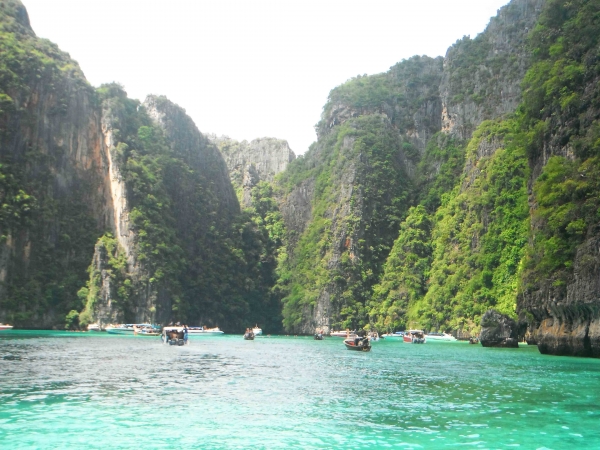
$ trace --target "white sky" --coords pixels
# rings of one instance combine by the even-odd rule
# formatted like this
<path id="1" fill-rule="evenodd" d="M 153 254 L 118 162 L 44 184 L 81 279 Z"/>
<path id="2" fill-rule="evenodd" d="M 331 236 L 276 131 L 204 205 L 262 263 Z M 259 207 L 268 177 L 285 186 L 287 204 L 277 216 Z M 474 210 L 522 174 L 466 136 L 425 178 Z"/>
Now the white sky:
<path id="1" fill-rule="evenodd" d="M 397 62 L 416 54 L 432 56 L 445 55 L 447 48 L 464 35 L 477 36 L 507 0 L 166 0 L 22 0 L 28 10 L 32 26 L 38 36 L 50 39 L 78 61 L 91 84 L 95 85 L 115 81 L 123 84 L 130 97 L 142 100 L 150 93 L 164 95 L 184 108 L 203 133 L 225 134 L 238 140 L 269 136 L 287 140 L 296 154 L 303 154 L 316 138 L 314 128 L 331 89 L 358 74 L 373 74 L 386 71 Z"/>

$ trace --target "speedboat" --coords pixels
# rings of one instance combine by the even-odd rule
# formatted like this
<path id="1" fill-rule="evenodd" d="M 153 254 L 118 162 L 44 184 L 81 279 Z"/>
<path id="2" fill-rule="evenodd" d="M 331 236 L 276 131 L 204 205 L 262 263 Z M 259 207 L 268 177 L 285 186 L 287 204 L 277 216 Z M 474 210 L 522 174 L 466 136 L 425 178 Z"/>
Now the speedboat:
<path id="1" fill-rule="evenodd" d="M 387 338 L 397 338 L 402 339 L 405 333 L 404 331 L 396 331 L 398 332 L 384 334 L 380 337 Z"/>
<path id="2" fill-rule="evenodd" d="M 1 324 L 0 322 L 0 331 L 7 330 L 9 330 L 13 328 L 13 326 L 11 325 L 5 324 Z"/>
<path id="3" fill-rule="evenodd" d="M 262 329 L 260 328 L 256 325 L 253 329 L 252 327 L 252 331 L 254 335 L 255 336 L 261 336 L 262 334 Z"/>
<path id="4" fill-rule="evenodd" d="M 108 326 L 104 329 L 110 334 L 129 335 L 150 336 L 160 336 L 161 334 L 159 328 L 151 324 L 123 324 L 121 325 Z"/>
<path id="5" fill-rule="evenodd" d="M 101 328 L 99 324 L 97 323 L 91 323 L 93 324 L 88 324 L 87 329 L 89 331 L 94 331 L 98 332 L 101 331 Z"/>
<path id="6" fill-rule="evenodd" d="M 345 347 L 349 350 L 367 352 L 371 350 L 371 345 L 367 336 L 363 338 L 359 338 L 345 339 L 344 341 Z"/>
<path id="7" fill-rule="evenodd" d="M 188 332 L 189 334 L 200 335 L 216 335 L 214 336 L 222 335 L 225 333 L 219 329 L 219 327 L 210 328 L 198 327 L 188 327 Z"/>
<path id="8" fill-rule="evenodd" d="M 406 343 L 422 344 L 426 342 L 426 339 L 424 334 L 422 330 L 410 330 L 404 333 L 403 340 Z"/>
<path id="9" fill-rule="evenodd" d="M 427 340 L 452 341 L 457 341 L 457 339 L 453 336 L 447 333 L 439 333 L 431 332 L 425 335 L 425 336 Z"/>

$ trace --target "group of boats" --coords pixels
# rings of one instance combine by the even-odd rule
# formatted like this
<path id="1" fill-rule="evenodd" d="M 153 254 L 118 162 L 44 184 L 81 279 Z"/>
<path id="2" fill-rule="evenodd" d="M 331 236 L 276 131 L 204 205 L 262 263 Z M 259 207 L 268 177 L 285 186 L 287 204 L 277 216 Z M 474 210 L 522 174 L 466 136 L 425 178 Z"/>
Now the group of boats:
<path id="1" fill-rule="evenodd" d="M 380 339 L 401 339 L 407 343 L 424 343 L 428 340 L 445 341 L 458 341 L 455 337 L 447 333 L 443 333 L 433 332 L 425 333 L 421 330 L 409 330 L 405 331 L 399 331 L 392 333 L 387 333 L 380 336 L 376 333 L 370 333 L 369 337 L 371 341 L 376 341 Z M 329 335 L 333 337 L 339 337 L 350 338 L 356 335 L 356 331 L 345 330 L 347 331 L 332 331 Z"/>
<path id="2" fill-rule="evenodd" d="M 171 338 L 164 338 L 174 333 L 183 336 L 183 334 L 190 335 L 219 336 L 225 333 L 218 327 L 208 328 L 210 327 L 199 327 L 180 325 L 171 325 L 163 327 L 147 323 L 137 324 L 128 324 L 108 325 L 102 328 L 99 324 L 95 323 L 87 326 L 88 331 L 105 331 L 110 334 L 125 335 L 150 336 L 161 336 L 166 343 L 171 343 Z M 247 329 L 243 339 L 252 340 L 256 337 L 262 335 L 262 329 L 256 325 L 255 327 Z"/>
<path id="3" fill-rule="evenodd" d="M 87 331 L 105 331 L 110 334 L 146 336 L 161 336 L 165 343 L 184 345 L 188 335 L 218 336 L 225 334 L 217 327 L 188 327 L 180 324 L 163 327 L 147 323 L 110 325 L 103 327 L 96 323 L 88 324 Z M 331 331 L 328 336 L 345 338 L 344 343 L 347 349 L 357 351 L 371 351 L 371 342 L 381 339 L 402 339 L 404 343 L 423 344 L 428 340 L 439 341 L 457 341 L 455 337 L 447 333 L 437 332 L 424 333 L 423 330 L 410 330 L 384 334 L 380 336 L 377 332 L 359 332 L 348 330 L 344 331 Z M 256 337 L 262 335 L 262 329 L 257 326 L 245 329 L 244 340 L 252 340 Z M 314 336 L 314 340 L 322 340 L 324 335 L 323 330 L 317 330 Z M 0 323 L 0 330 L 11 330 L 13 326 Z M 469 343 L 477 343 L 476 338 L 472 339 Z"/>
<path id="4" fill-rule="evenodd" d="M 423 344 L 428 340 L 437 341 L 458 341 L 455 337 L 447 333 L 437 332 L 424 333 L 423 330 L 410 330 L 384 334 L 380 336 L 374 332 L 369 333 L 359 340 L 358 334 L 354 331 L 347 330 L 345 331 L 332 331 L 329 336 L 337 337 L 341 337 L 345 338 L 344 343 L 349 350 L 353 350 L 370 351 L 370 343 L 382 339 L 402 339 L 404 343 Z M 322 339 L 322 334 L 315 334 L 315 339 Z"/>
<path id="5" fill-rule="evenodd" d="M 216 336 L 225 334 L 217 327 L 212 328 L 202 327 L 187 327 L 182 325 L 178 325 L 163 327 L 147 323 L 137 324 L 127 324 L 109 325 L 102 327 L 98 324 L 94 323 L 87 326 L 88 331 L 105 331 L 110 334 L 127 335 L 152 336 L 161 336 L 165 330 L 172 331 L 183 332 L 186 328 L 188 334 L 201 335 L 209 335 Z"/>

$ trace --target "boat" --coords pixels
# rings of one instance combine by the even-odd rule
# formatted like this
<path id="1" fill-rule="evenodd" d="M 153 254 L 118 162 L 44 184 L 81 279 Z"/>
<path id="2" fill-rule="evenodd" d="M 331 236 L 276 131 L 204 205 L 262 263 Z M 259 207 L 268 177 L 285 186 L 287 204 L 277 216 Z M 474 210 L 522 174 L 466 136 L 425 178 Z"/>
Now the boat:
<path id="1" fill-rule="evenodd" d="M 219 327 L 210 328 L 200 327 L 188 327 L 188 332 L 189 334 L 200 335 L 212 335 L 216 336 L 225 334 L 224 333 L 224 332 L 219 329 Z"/>
<path id="2" fill-rule="evenodd" d="M 384 334 L 380 337 L 387 338 L 397 338 L 402 339 L 405 333 L 404 331 L 396 331 L 398 332 Z"/>
<path id="3" fill-rule="evenodd" d="M 161 339 L 165 344 L 182 346 L 188 343 L 187 337 L 185 331 L 185 327 L 181 326 L 167 326 L 162 328 Z"/>
<path id="4" fill-rule="evenodd" d="M 453 336 L 447 333 L 439 333 L 431 332 L 424 335 L 427 340 L 449 341 L 457 341 L 457 339 Z"/>
<path id="5" fill-rule="evenodd" d="M 335 337 L 339 337 L 348 338 L 354 336 L 355 336 L 355 332 L 348 330 L 344 331 L 332 331 L 330 332 L 330 336 Z"/>
<path id="6" fill-rule="evenodd" d="M 345 347 L 349 350 L 367 352 L 371 350 L 371 345 L 367 336 L 363 338 L 359 338 L 345 339 L 344 341 Z"/>
<path id="7" fill-rule="evenodd" d="M 91 323 L 93 324 L 88 324 L 87 329 L 89 331 L 95 331 L 97 332 L 102 331 L 100 325 L 97 323 Z"/>
<path id="8" fill-rule="evenodd" d="M 424 334 L 422 330 L 410 330 L 404 333 L 403 340 L 406 343 L 422 344 L 426 342 L 426 339 Z"/>
<path id="9" fill-rule="evenodd" d="M 123 324 L 119 325 L 108 326 L 104 329 L 106 329 L 107 333 L 112 334 L 127 335 L 150 336 L 160 336 L 161 334 L 160 329 L 154 325 L 148 324 Z"/>
<path id="10" fill-rule="evenodd" d="M 262 334 L 262 329 L 256 325 L 254 326 L 256 327 L 252 328 L 252 333 L 253 331 L 254 336 L 261 336 Z"/>
<path id="11" fill-rule="evenodd" d="M 4 324 L 0 323 L 0 331 L 6 330 L 10 330 L 14 327 L 12 325 Z"/>
<path id="12" fill-rule="evenodd" d="M 380 337 L 378 333 L 376 332 L 370 332 L 368 336 L 370 341 L 372 342 L 376 342 L 380 340 Z"/>

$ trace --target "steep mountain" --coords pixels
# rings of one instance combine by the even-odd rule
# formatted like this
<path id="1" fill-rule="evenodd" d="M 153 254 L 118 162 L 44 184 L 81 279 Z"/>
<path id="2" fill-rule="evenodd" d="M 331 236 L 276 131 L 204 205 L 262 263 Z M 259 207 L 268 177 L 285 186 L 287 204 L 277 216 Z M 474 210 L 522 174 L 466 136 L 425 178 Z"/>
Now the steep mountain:
<path id="1" fill-rule="evenodd" d="M 248 313 L 239 282 L 232 281 L 235 276 L 245 278 L 248 261 L 243 258 L 244 240 L 237 237 L 239 226 L 246 233 L 249 246 L 260 245 L 260 239 L 253 241 L 253 225 L 242 218 L 224 161 L 215 146 L 199 132 L 184 111 L 163 97 L 149 96 L 142 105 L 128 98 L 118 85 L 101 86 L 98 93 L 102 101 L 106 141 L 111 160 L 112 181 L 121 195 L 116 203 L 122 207 L 116 212 L 116 245 L 111 245 L 107 236 L 102 238 L 97 248 L 96 262 L 87 290 L 87 307 L 83 317 L 88 320 L 94 319 L 106 323 L 128 319 L 137 322 L 165 322 L 177 316 L 203 322 L 218 322 L 226 327 L 237 307 Z M 113 260 L 122 254 L 128 264 L 121 266 Z M 233 279 L 227 279 L 219 274 L 229 274 Z M 233 253 L 235 248 L 241 253 L 237 257 Z"/>
<path id="2" fill-rule="evenodd" d="M 522 127 L 533 137 L 527 153 L 532 175 L 529 181 L 531 218 L 531 228 L 518 307 L 522 317 L 528 321 L 534 338 L 543 353 L 600 357 L 600 301 L 598 294 L 600 275 L 599 243 L 600 195 L 600 110 L 598 106 L 600 70 L 599 58 L 600 2 L 589 0 L 563 2 L 549 1 L 531 39 L 535 62 L 524 81 L 525 94 L 522 109 Z"/>
<path id="3" fill-rule="evenodd" d="M 499 277 L 494 293 L 481 294 L 488 299 L 475 308 L 462 311 L 453 302 L 458 290 L 451 288 L 444 295 L 429 288 L 437 282 L 429 276 L 440 270 L 443 274 L 438 282 L 447 286 L 446 268 L 457 262 L 444 260 L 457 245 L 451 236 L 443 238 L 442 217 L 433 216 L 437 209 L 462 191 L 468 197 L 481 198 L 482 191 L 487 191 L 490 180 L 477 181 L 488 163 L 496 170 L 512 163 L 512 156 L 502 156 L 498 162 L 483 162 L 499 153 L 504 132 L 484 131 L 467 147 L 474 130 L 485 120 L 499 118 L 514 111 L 521 97 L 520 83 L 531 62 L 531 53 L 525 44 L 529 30 L 533 28 L 544 2 L 540 0 L 517 0 L 501 9 L 484 32 L 474 39 L 464 38 L 450 48 L 445 58 L 413 57 L 392 67 L 389 72 L 372 76 L 359 76 L 332 90 L 318 126 L 318 140 L 305 156 L 292 163 L 278 181 L 281 209 L 287 229 L 287 258 L 280 267 L 280 284 L 288 290 L 284 300 L 284 324 L 289 330 L 310 332 L 316 327 L 355 327 L 369 323 L 380 328 L 402 326 L 416 318 L 428 327 L 451 326 L 459 328 L 499 301 L 514 304 L 516 268 L 513 260 L 480 264 L 483 278 L 503 264 L 509 264 L 509 281 Z M 457 227 L 468 216 L 476 229 L 490 217 L 488 210 L 495 201 L 491 194 L 489 205 L 461 218 L 466 205 L 458 198 L 457 215 L 449 210 L 444 213 L 445 219 L 454 214 Z M 459 253 L 467 257 L 480 244 L 467 242 L 468 229 Z M 465 269 L 453 276 L 458 284 L 465 284 L 472 275 L 465 260 Z M 523 180 L 522 165 L 503 175 L 506 181 L 517 175 Z M 471 287 L 462 294 L 466 303 L 473 303 Z M 487 246 L 501 247 L 505 241 L 492 242 L 490 233 Z M 509 210 L 514 206 L 509 200 L 503 208 Z M 438 317 L 426 317 L 433 309 Z M 513 294 L 506 293 L 506 280 Z M 507 238 L 511 245 L 523 245 Z"/>
<path id="4" fill-rule="evenodd" d="M 142 104 L 129 98 L 119 85 L 107 85 L 95 90 L 88 84 L 76 63 L 47 40 L 38 39 L 30 28 L 26 10 L 18 0 L 0 2 L 0 196 L 0 320 L 22 327 L 71 327 L 97 320 L 103 323 L 182 320 L 233 329 L 257 322 L 277 330 L 280 324 L 278 303 L 270 288 L 274 284 L 275 268 L 268 231 L 260 227 L 249 213 L 242 213 L 219 148 L 202 135 L 182 109 L 162 97 L 151 96 Z"/>
<path id="5" fill-rule="evenodd" d="M 89 264 L 96 239 L 114 220 L 108 159 L 102 133 L 101 113 L 94 90 L 89 86 L 77 64 L 50 42 L 36 37 L 30 26 L 26 10 L 19 1 L 2 1 L 0 5 L 0 150 L 0 311 L 0 321 L 9 321 L 18 326 L 48 327 L 63 322 L 67 311 L 80 308 L 81 303 L 76 294 L 87 278 L 86 268 Z"/>

